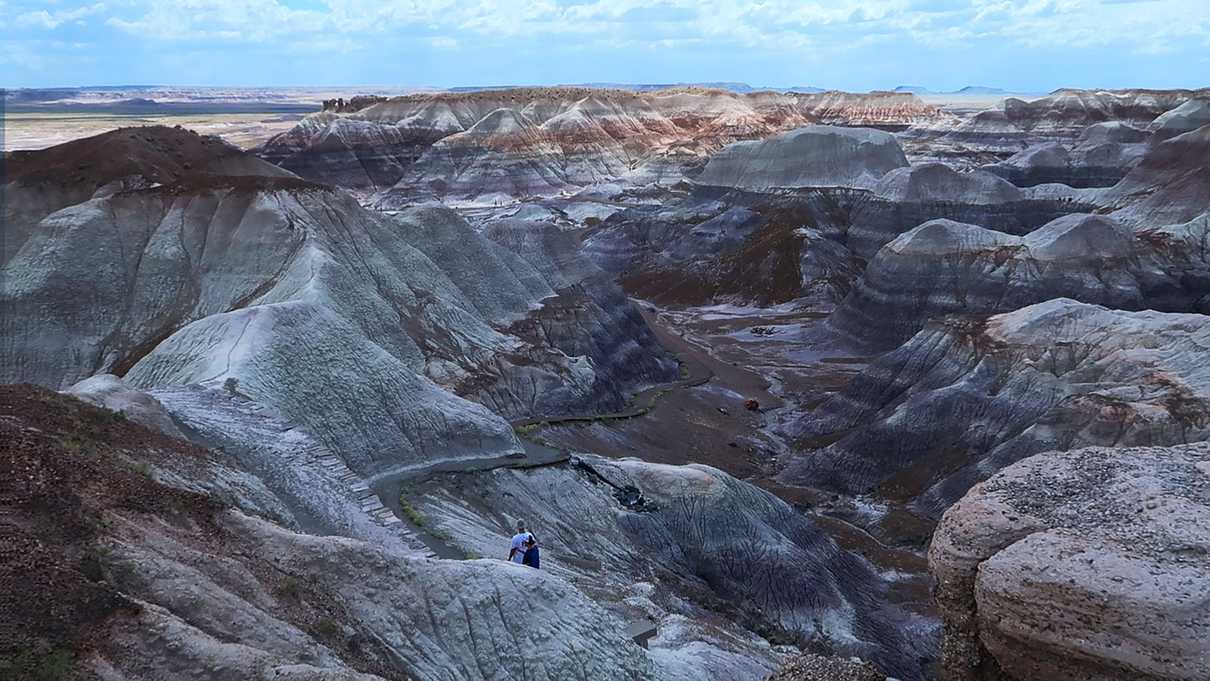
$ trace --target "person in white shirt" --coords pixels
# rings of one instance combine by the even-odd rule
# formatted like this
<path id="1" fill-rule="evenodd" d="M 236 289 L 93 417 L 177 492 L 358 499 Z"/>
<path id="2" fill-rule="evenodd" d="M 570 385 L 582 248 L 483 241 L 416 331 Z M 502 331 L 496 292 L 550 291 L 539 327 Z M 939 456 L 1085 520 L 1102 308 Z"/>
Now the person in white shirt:
<path id="1" fill-rule="evenodd" d="M 516 533 L 511 540 L 510 551 L 508 556 L 508 560 L 518 564 L 522 564 L 527 550 L 534 544 L 536 540 L 532 534 L 526 530 L 526 526 L 524 522 L 519 520 L 516 525 Z"/>

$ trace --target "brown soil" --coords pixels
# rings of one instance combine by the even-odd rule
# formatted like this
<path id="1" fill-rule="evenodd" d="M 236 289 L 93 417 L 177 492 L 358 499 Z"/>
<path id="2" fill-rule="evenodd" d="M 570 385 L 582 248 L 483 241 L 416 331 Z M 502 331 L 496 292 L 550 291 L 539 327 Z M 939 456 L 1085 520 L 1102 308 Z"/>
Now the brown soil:
<path id="1" fill-rule="evenodd" d="M 273 614 L 296 625 L 341 655 L 352 668 L 392 679 L 404 678 L 368 632 L 347 637 L 338 623 L 351 621 L 338 599 L 311 584 L 305 575 L 288 574 L 243 537 L 226 529 L 220 520 L 229 507 L 212 497 L 156 482 L 157 471 L 163 470 L 188 479 L 203 480 L 220 455 L 134 424 L 118 414 L 42 388 L 28 385 L 0 386 L 0 505 L 7 511 L 0 521 L 0 533 L 5 539 L 0 557 L 0 678 L 13 681 L 86 678 L 86 660 L 94 651 L 114 661 L 129 654 L 113 643 L 113 635 L 141 636 L 133 616 L 140 609 L 107 581 L 109 553 L 125 542 L 141 542 L 146 531 L 194 550 L 199 561 L 191 566 L 222 584 L 226 568 L 211 555 L 240 562 L 276 600 Z"/>
<path id="2" fill-rule="evenodd" d="M 776 305 L 802 296 L 800 261 L 803 238 L 795 233 L 798 228 L 816 226 L 816 218 L 803 204 L 770 202 L 753 207 L 767 222 L 734 251 L 722 254 L 713 262 L 670 266 L 662 265 L 639 269 L 623 274 L 620 280 L 624 288 L 633 295 L 659 304 L 676 305 L 696 305 L 736 297 L 761 306 Z"/>
<path id="3" fill-rule="evenodd" d="M 224 158 L 239 156 L 243 153 L 213 137 L 204 137 L 190 131 L 162 126 L 125 128 L 36 151 L 15 151 L 9 157 L 8 173 L 10 181 L 19 180 L 29 183 L 53 181 L 64 183 L 90 182 L 100 185 L 122 177 L 138 175 L 167 180 L 187 175 L 192 170 Z"/>
<path id="4" fill-rule="evenodd" d="M 116 180 L 129 177 L 143 177 L 150 183 L 159 183 L 181 189 L 200 189 L 233 186 L 252 188 L 296 188 L 321 186 L 295 178 L 271 175 L 272 167 L 215 137 L 199 135 L 186 129 L 163 126 L 146 126 L 125 128 L 35 151 L 15 151 L 7 156 L 7 180 L 29 185 L 43 183 L 99 187 Z M 236 176 L 218 176 L 205 170 L 221 162 L 236 163 L 246 162 L 248 174 Z M 266 173 L 254 174 L 261 165 Z"/>
<path id="5" fill-rule="evenodd" d="M 2 524 L 7 543 L 0 559 L 4 564 L 0 604 L 5 630 L 0 637 L 0 671 L 6 679 L 38 678 L 60 673 L 96 645 L 110 618 L 138 611 L 137 607 L 105 582 L 101 566 L 101 547 L 97 544 L 108 511 L 173 516 L 188 513 L 199 526 L 205 524 L 213 507 L 205 496 L 156 484 L 142 466 L 127 457 L 132 449 L 155 454 L 149 458 L 159 460 L 170 457 L 186 463 L 205 455 L 204 451 L 142 428 L 115 414 L 41 388 L 21 385 L 0 387 L 0 500 L 7 511 Z"/>

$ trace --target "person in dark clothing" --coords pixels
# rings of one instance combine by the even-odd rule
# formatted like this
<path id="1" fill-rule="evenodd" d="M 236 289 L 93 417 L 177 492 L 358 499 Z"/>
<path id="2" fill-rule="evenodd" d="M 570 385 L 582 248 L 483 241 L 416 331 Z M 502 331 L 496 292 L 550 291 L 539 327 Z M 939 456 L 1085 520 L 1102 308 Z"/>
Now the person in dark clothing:
<path id="1" fill-rule="evenodd" d="M 516 534 L 512 536 L 508 561 L 521 564 L 535 568 L 539 568 L 540 562 L 538 544 L 534 535 L 526 529 L 524 521 L 518 521 L 516 525 Z"/>

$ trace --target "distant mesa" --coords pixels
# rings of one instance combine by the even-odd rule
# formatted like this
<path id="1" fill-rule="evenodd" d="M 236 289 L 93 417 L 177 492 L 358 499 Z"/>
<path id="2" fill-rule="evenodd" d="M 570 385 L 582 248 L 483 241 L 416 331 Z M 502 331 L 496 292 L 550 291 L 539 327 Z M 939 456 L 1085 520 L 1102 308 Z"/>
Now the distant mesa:
<path id="1" fill-rule="evenodd" d="M 974 95 L 978 94 L 987 95 L 992 95 L 1007 94 L 1007 91 L 1000 88 L 981 86 L 966 86 L 953 92 L 952 94 L 963 94 Z"/>
<path id="2" fill-rule="evenodd" d="M 894 88 L 893 92 L 916 94 L 941 94 L 964 95 L 997 95 L 1006 94 L 1009 92 L 1000 88 L 973 85 L 950 91 L 934 91 L 924 86 L 916 85 L 901 85 Z"/>

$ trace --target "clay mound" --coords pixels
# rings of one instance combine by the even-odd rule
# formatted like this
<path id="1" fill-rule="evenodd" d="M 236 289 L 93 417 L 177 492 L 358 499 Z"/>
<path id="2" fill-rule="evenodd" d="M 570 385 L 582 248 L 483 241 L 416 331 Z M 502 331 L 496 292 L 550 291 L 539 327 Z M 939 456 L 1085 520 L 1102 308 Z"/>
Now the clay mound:
<path id="1" fill-rule="evenodd" d="M 900 203 L 954 202 L 974 205 L 1003 203 L 1022 199 L 1021 191 L 1008 182 L 989 173 L 977 171 L 961 173 L 942 163 L 927 163 L 919 165 L 891 170 L 874 187 L 875 196 L 885 200 Z"/>
<path id="2" fill-rule="evenodd" d="M 1031 101 L 1009 98 L 1004 101 L 1004 111 L 1007 118 L 1025 130 L 1075 137 L 1086 125 L 1110 121 L 1120 121 L 1139 126 L 1145 126 L 1162 114 L 1198 95 L 1199 91 L 1181 90 L 1088 90 L 1062 89 L 1046 97 Z"/>
<path id="3" fill-rule="evenodd" d="M 307 178 L 345 187 L 364 188 L 393 183 L 410 163 L 435 141 L 448 134 L 463 130 L 455 122 L 452 129 L 436 132 L 426 129 L 414 129 L 402 121 L 397 125 L 385 124 L 352 116 L 344 117 L 326 111 L 307 116 L 297 126 L 266 141 L 255 153 L 262 158 Z"/>
<path id="4" fill-rule="evenodd" d="M 1027 133 L 1010 119 L 1003 110 L 992 109 L 979 112 L 967 119 L 962 121 L 951 130 L 940 136 L 939 141 L 945 143 L 970 146 L 987 151 L 1017 151 L 1027 146 L 1029 138 Z"/>
<path id="5" fill-rule="evenodd" d="M 183 129 L 160 126 L 121 129 L 37 151 L 18 151 L 6 156 L 7 172 L 6 184 L 0 189 L 5 195 L 0 223 L 5 231 L 4 247 L 0 254 L 0 267 L 16 255 L 40 221 L 55 212 L 99 196 L 107 196 L 118 192 L 164 186 L 163 192 L 188 193 L 207 187 L 304 189 L 313 186 L 289 172 L 251 156 L 215 137 L 205 137 Z"/>
<path id="6" fill-rule="evenodd" d="M 190 177 L 207 175 L 293 178 L 293 174 L 246 154 L 216 137 L 202 136 L 188 130 L 163 126 L 125 128 L 36 151 L 16 151 L 7 156 L 7 181 L 28 185 L 38 183 L 78 184 L 99 187 L 113 181 L 134 176 L 164 184 L 184 182 Z"/>
<path id="7" fill-rule="evenodd" d="M 5 485 L 6 553 L 0 668 L 6 679 L 83 678 L 181 678 L 204 668 L 231 678 L 286 678 L 301 681 L 376 681 L 438 677 L 456 667 L 468 681 L 508 678 L 646 681 L 655 677 L 648 654 L 627 637 L 622 623 L 568 582 L 546 571 L 524 569 L 499 561 L 422 559 L 384 543 L 290 531 L 273 511 L 252 507 L 254 479 L 224 455 L 162 436 L 108 411 L 30 385 L 0 387 L 0 466 L 17 485 Z M 673 666 L 692 675 L 692 662 Z"/>
<path id="8" fill-rule="evenodd" d="M 1153 133 L 1154 140 L 1158 142 L 1195 130 L 1210 123 L 1210 98 L 1200 98 L 1190 100 L 1156 118 L 1149 128 Z"/>
<path id="9" fill-rule="evenodd" d="M 1120 121 L 1111 121 L 1091 125 L 1085 128 L 1078 139 L 1079 144 L 1114 142 L 1128 144 L 1146 142 L 1150 138 L 1149 132 Z"/>
<path id="10" fill-rule="evenodd" d="M 1093 448 L 1039 454 L 1011 466 L 976 487 L 945 513 L 929 551 L 930 568 L 937 581 L 937 600 L 945 621 L 942 679 L 1008 679 L 1012 681 L 1071 681 L 1092 678 L 1114 681 L 1203 679 L 1210 637 L 1210 619 L 1203 605 L 1210 600 L 1210 564 L 1204 557 L 1210 543 L 1210 446 L 1204 444 L 1122 449 Z"/>
<path id="11" fill-rule="evenodd" d="M 1044 261 L 1080 259 L 1108 261 L 1129 257 L 1134 251 L 1135 240 L 1133 234 L 1114 219 L 1100 215 L 1075 214 L 1059 218 L 1026 236 L 1021 242 L 1029 249 L 1031 257 Z"/>
<path id="12" fill-rule="evenodd" d="M 1147 150 L 1148 133 L 1118 121 L 1089 125 L 1074 143 L 1045 142 L 1031 146 L 1001 162 L 983 167 L 988 171 L 1003 177 L 1018 186 L 1027 187 L 1050 183 L 1059 183 L 1078 188 L 1109 187 L 1121 180 L 1141 159 Z"/>
<path id="13" fill-rule="evenodd" d="M 817 408 L 801 434 L 836 442 L 795 461 L 781 474 L 787 482 L 834 486 L 852 492 L 877 491 L 915 504 L 921 510 L 936 515 L 987 474 L 1040 451 L 1096 445 L 1167 445 L 1210 438 L 1210 373 L 1198 357 L 1210 337 L 1210 318 L 1199 314 L 1119 311 L 1060 298 L 988 318 L 952 317 L 936 319 L 899 348 L 879 358 L 836 395 Z"/>
<path id="14" fill-rule="evenodd" d="M 883 251 L 889 254 L 899 255 L 943 257 L 950 254 L 976 251 L 1020 244 L 1021 238 L 977 226 L 945 219 L 940 219 L 927 222 L 902 235 L 884 247 Z"/>
<path id="15" fill-rule="evenodd" d="M 1188 221 L 1203 213 L 1210 203 L 1210 124 L 1153 145 L 1137 165 L 1116 185 L 1105 191 L 1104 200 L 1109 206 L 1120 208 L 1114 215 L 1127 224 L 1145 227 L 1156 227 L 1161 225 Z"/>
<path id="16" fill-rule="evenodd" d="M 845 232 L 847 246 L 858 256 L 870 259 L 886 244 L 905 232 L 930 220 L 943 219 L 978 225 L 1013 235 L 1023 235 L 1062 215 L 1097 207 L 1089 200 L 1083 201 L 1066 193 L 1021 189 L 995 174 L 982 170 L 960 172 L 945 164 L 930 162 L 890 171 L 868 194 L 857 196 L 848 211 L 850 225 Z"/>
<path id="17" fill-rule="evenodd" d="M 907 159 L 892 135 L 877 130 L 820 126 L 808 126 L 760 141 L 742 142 L 731 145 L 711 158 L 704 169 L 694 180 L 699 185 L 726 187 L 757 191 L 766 191 L 783 188 L 824 187 L 871 187 L 889 171 L 907 166 Z"/>
<path id="18" fill-rule="evenodd" d="M 880 250 L 844 301 L 827 320 L 827 327 L 870 351 L 884 351 L 896 347 L 924 327 L 928 320 L 950 314 L 994 314 L 1060 297 L 1128 309 L 1151 307 L 1177 311 L 1198 311 L 1203 293 L 1197 283 L 1184 292 L 1181 281 L 1197 281 L 1200 267 L 1176 255 L 1180 248 L 1160 253 L 1115 220 L 1099 215 L 1076 214 L 1056 219 L 1022 238 L 973 225 L 946 220 L 932 220 L 898 237 Z"/>

